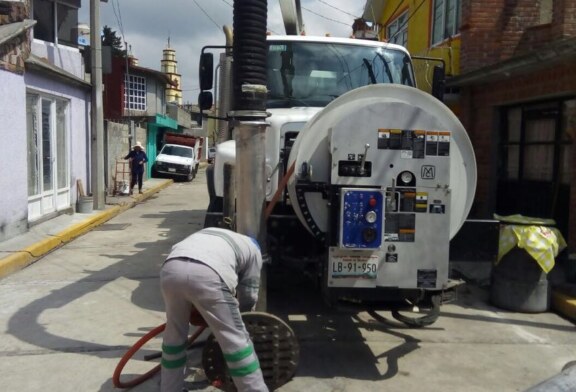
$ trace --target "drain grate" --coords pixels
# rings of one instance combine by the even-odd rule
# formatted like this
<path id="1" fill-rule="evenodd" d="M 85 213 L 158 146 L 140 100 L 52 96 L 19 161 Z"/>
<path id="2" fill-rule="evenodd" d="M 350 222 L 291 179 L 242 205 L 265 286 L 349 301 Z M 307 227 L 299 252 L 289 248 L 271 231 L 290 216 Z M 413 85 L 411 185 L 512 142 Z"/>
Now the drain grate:
<path id="1" fill-rule="evenodd" d="M 299 347 L 297 339 L 292 329 L 282 320 L 270 314 L 258 312 L 252 312 L 241 315 L 250 335 L 263 373 L 265 383 L 271 391 L 276 389 L 288 382 L 294 376 L 299 360 Z M 207 377 L 212 384 L 216 381 L 220 389 L 229 392 L 237 391 L 228 373 L 227 367 L 220 348 L 213 335 L 210 334 L 203 352 L 203 367 Z"/>
<path id="2" fill-rule="evenodd" d="M 124 223 L 126 224 L 104 224 L 97 227 L 92 230 L 96 231 L 114 231 L 123 230 L 130 226 L 132 224 L 128 223 Z"/>

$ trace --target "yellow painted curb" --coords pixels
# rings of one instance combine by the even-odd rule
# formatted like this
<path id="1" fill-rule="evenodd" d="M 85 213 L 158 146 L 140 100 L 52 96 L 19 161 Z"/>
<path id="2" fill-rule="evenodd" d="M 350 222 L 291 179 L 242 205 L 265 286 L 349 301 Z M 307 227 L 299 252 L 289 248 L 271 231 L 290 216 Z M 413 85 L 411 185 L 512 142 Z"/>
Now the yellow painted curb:
<path id="1" fill-rule="evenodd" d="M 562 293 L 553 290 L 552 297 L 552 308 L 558 313 L 563 316 L 572 320 L 576 320 L 576 299 Z"/>
<path id="2" fill-rule="evenodd" d="M 62 243 L 66 243 L 79 236 L 89 231 L 93 228 L 109 220 L 119 214 L 122 210 L 120 206 L 115 206 L 95 215 L 60 232 L 55 236 L 61 239 Z"/>
<path id="3" fill-rule="evenodd" d="M 33 263 L 37 259 L 64 244 L 74 239 L 116 216 L 122 212 L 130 208 L 137 202 L 143 201 L 156 193 L 172 184 L 174 180 L 167 180 L 159 185 L 145 191 L 142 195 L 127 203 L 109 208 L 65 229 L 53 236 L 44 239 L 20 251 L 17 251 L 5 257 L 0 259 L 0 278 L 4 277 L 8 275 L 24 268 Z"/>
<path id="4" fill-rule="evenodd" d="M 31 254 L 24 252 L 20 251 L 12 254 L 0 260 L 0 278 L 4 277 L 12 273 L 20 270 L 31 264 L 35 259 Z"/>

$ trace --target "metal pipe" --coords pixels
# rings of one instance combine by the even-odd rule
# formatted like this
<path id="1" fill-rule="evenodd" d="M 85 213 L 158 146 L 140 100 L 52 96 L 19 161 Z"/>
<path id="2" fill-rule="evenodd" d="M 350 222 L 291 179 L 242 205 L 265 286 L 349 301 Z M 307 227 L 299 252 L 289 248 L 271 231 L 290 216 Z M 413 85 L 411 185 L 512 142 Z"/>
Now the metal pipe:
<path id="1" fill-rule="evenodd" d="M 235 195 L 235 185 L 236 185 L 234 165 L 228 162 L 224 164 L 224 174 L 223 178 L 224 186 L 223 215 L 223 223 L 228 229 L 235 230 L 236 226 Z"/>
<path id="2" fill-rule="evenodd" d="M 233 84 L 232 73 L 232 57 L 225 54 L 221 54 L 220 59 L 219 89 L 218 96 L 220 97 L 217 115 L 219 118 L 217 122 L 218 137 L 217 144 L 231 139 L 230 130 L 230 124 L 228 120 L 220 119 L 227 117 L 232 107 L 233 103 L 232 82 Z"/>
<path id="3" fill-rule="evenodd" d="M 232 71 L 233 81 L 234 111 L 229 114 L 234 119 L 236 147 L 236 225 L 237 231 L 257 239 L 260 245 L 264 259 L 268 259 L 266 245 L 266 227 L 264 217 L 266 180 L 265 175 L 266 147 L 265 143 L 267 90 L 266 86 L 267 46 L 266 40 L 267 22 L 267 0 L 235 0 L 234 5 L 234 32 L 233 53 L 234 59 Z M 261 311 L 266 311 L 266 266 L 262 271 L 259 299 L 257 309 Z"/>
<path id="4" fill-rule="evenodd" d="M 93 208 L 97 210 L 105 209 L 104 163 L 104 145 L 103 104 L 102 63 L 101 37 L 97 34 L 91 34 L 91 74 L 92 88 L 91 103 L 91 190 L 93 198 Z M 90 25 L 91 31 L 95 32 L 100 31 L 99 25 L 100 21 L 100 5 L 98 0 L 90 0 Z"/>
<path id="5" fill-rule="evenodd" d="M 236 166 L 237 190 L 236 194 L 238 215 L 237 226 L 237 231 L 258 238 L 258 232 L 263 227 L 264 217 L 263 212 L 265 205 L 265 134 L 267 123 L 263 120 L 240 121 L 235 128 L 236 152 Z"/>

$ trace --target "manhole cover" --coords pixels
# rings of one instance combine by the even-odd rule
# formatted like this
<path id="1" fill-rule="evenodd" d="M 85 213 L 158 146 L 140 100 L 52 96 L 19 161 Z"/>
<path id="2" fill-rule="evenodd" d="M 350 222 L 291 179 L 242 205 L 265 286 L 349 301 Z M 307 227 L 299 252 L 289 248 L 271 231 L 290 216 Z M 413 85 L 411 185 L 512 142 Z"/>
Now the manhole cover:
<path id="1" fill-rule="evenodd" d="M 104 224 L 97 227 L 92 230 L 99 231 L 108 231 L 123 230 L 132 224 L 128 223 L 124 223 L 126 224 Z"/>
<path id="2" fill-rule="evenodd" d="M 252 312 L 241 315 L 250 335 L 261 367 L 266 385 L 272 391 L 287 383 L 294 376 L 299 360 L 299 345 L 293 330 L 282 320 L 270 314 L 258 312 Z M 228 392 L 235 392 L 236 389 L 229 374 L 220 348 L 213 334 L 208 337 L 203 351 L 202 364 L 206 375 L 211 384 L 217 386 L 221 389 Z"/>

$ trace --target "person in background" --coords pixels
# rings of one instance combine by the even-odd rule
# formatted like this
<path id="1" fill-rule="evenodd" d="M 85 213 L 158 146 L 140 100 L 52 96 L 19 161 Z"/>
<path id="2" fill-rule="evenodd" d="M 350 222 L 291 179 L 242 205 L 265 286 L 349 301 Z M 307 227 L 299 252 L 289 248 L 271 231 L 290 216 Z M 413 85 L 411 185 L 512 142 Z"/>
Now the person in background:
<path id="1" fill-rule="evenodd" d="M 144 169 L 144 165 L 148 160 L 147 156 L 143 148 L 141 143 L 137 141 L 134 147 L 124 159 L 130 159 L 131 175 L 130 194 L 133 194 L 133 190 L 137 182 L 138 185 L 139 193 L 142 194 L 142 186 Z"/>
<path id="2" fill-rule="evenodd" d="M 226 229 L 214 228 L 205 228 L 195 233 L 173 246 L 171 252 L 161 268 L 160 281 L 162 294 L 165 302 L 167 322 L 163 337 L 162 351 L 161 392 L 182 392 L 184 385 L 187 341 L 191 311 L 195 310 L 200 314 L 214 335 L 221 348 L 233 381 L 239 392 L 261 392 L 268 391 L 252 342 L 241 317 L 241 312 L 254 310 L 258 297 L 262 259 L 260 248 L 257 242 L 252 238 Z"/>

